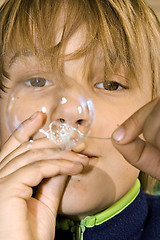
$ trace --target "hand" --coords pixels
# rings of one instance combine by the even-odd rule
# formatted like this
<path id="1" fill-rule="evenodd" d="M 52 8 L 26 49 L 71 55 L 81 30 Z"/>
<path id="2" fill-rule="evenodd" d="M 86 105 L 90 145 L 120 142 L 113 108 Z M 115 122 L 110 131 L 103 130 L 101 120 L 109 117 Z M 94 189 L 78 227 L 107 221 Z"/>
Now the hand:
<path id="1" fill-rule="evenodd" d="M 26 120 L 14 134 L 16 136 L 21 140 L 21 145 L 12 135 L 10 138 L 4 145 L 1 152 L 0 177 L 0 228 L 0 239 L 7 240 L 45 240 L 54 239 L 54 234 L 57 211 L 61 197 L 65 188 L 67 176 L 80 173 L 88 163 L 88 157 L 70 151 L 66 152 L 62 152 L 58 151 L 52 142 L 45 138 L 36 140 L 32 143 L 29 142 L 30 137 L 34 135 L 42 125 L 45 117 L 42 113 L 38 112 L 33 118 Z M 39 185 L 35 197 L 32 196 L 32 187 Z"/>
<path id="2" fill-rule="evenodd" d="M 160 180 L 160 99 L 156 99 L 149 103 L 140 109 L 135 113 L 127 120 L 113 133 L 112 138 L 112 142 L 115 147 L 124 157 L 128 162 L 142 171 Z M 143 140 L 138 135 L 143 134 Z"/>

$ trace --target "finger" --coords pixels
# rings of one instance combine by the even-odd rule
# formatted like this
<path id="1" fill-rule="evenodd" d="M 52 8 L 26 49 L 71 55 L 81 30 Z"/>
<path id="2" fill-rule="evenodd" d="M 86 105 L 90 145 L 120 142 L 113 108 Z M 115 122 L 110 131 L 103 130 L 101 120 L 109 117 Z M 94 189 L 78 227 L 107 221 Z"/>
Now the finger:
<path id="1" fill-rule="evenodd" d="M 143 107 L 138 111 L 134 114 L 127 120 L 113 133 L 112 138 L 112 142 L 113 144 L 116 148 L 124 157 L 127 161 L 142 171 L 143 171 L 149 174 L 158 179 L 160 178 L 160 153 L 158 149 L 154 146 L 151 144 L 146 142 L 139 138 L 138 137 L 143 131 L 144 126 L 147 118 L 152 114 L 153 109 L 157 108 L 157 105 L 159 105 L 159 99 L 156 99 Z"/>
<path id="2" fill-rule="evenodd" d="M 6 193 L 7 194 L 13 197 L 18 197 L 23 198 L 27 200 L 28 199 L 32 196 L 32 193 L 29 188 L 27 192 L 27 187 L 34 187 L 38 185 L 43 179 L 50 178 L 54 177 L 58 175 L 67 175 L 69 176 L 79 174 L 83 169 L 83 165 L 80 163 L 65 160 L 57 162 L 57 164 L 55 164 L 55 162 L 51 160 L 46 160 L 48 161 L 38 161 L 34 163 L 30 164 L 19 169 L 13 173 L 5 177 L 0 179 L 1 183 L 1 186 L 5 184 L 6 184 L 5 196 L 6 198 Z M 23 190 L 25 189 L 26 191 Z"/>
<path id="3" fill-rule="evenodd" d="M 72 151 L 76 152 L 79 153 L 77 152 L 82 152 L 85 148 L 85 143 L 83 142 L 81 143 L 77 146 L 72 149 Z"/>
<path id="4" fill-rule="evenodd" d="M 67 183 L 68 177 L 69 176 L 64 175 L 60 175 L 53 178 L 43 180 L 41 184 L 39 186 L 37 190 L 35 198 L 40 200 L 42 202 L 47 206 L 48 206 L 54 216 L 56 216 L 61 198 L 65 189 Z"/>
<path id="5" fill-rule="evenodd" d="M 119 144 L 124 144 L 130 142 L 136 138 L 142 133 L 145 122 L 147 118 L 152 111 L 156 104 L 159 104 L 159 98 L 152 101 L 150 102 L 144 106 L 135 113 L 120 126 L 112 135 L 112 139 L 115 141 L 119 142 Z"/>
<path id="6" fill-rule="evenodd" d="M 35 237 L 37 239 L 46 239 L 46 234 L 48 235 L 49 231 L 50 233 L 50 238 L 53 239 L 55 229 L 54 227 L 56 224 L 56 218 L 60 201 L 64 191 L 67 181 L 68 177 L 66 176 L 56 176 L 56 177 L 48 179 L 43 180 L 38 187 L 37 194 L 35 197 L 40 203 L 42 203 L 45 208 L 45 212 L 49 217 L 49 221 L 45 222 L 44 215 L 43 211 L 38 211 L 38 215 L 40 220 L 41 219 L 40 224 L 38 224 L 39 234 L 36 234 Z M 27 201 L 28 208 L 33 210 L 31 210 L 31 213 L 35 211 L 33 202 L 33 198 Z M 43 223 L 42 229 L 44 227 L 46 231 L 42 233 L 41 230 L 41 223 Z"/>
<path id="7" fill-rule="evenodd" d="M 29 151 L 30 150 L 38 149 L 38 148 L 42 150 L 43 149 L 47 149 L 51 148 L 54 149 L 55 153 L 57 151 L 59 151 L 59 149 L 57 149 L 57 145 L 56 145 L 51 141 L 45 137 L 46 138 L 41 138 L 33 141 L 29 141 L 25 142 L 20 145 L 10 153 L 2 160 L 0 164 L 0 168 L 2 168 L 4 166 L 10 161 L 16 157 L 24 153 Z"/>
<path id="8" fill-rule="evenodd" d="M 143 135 L 146 140 L 146 141 L 160 149 L 160 101 L 158 101 L 158 102 L 151 112 L 147 118 L 143 128 Z"/>
<path id="9" fill-rule="evenodd" d="M 58 146 L 49 139 L 45 137 L 46 138 L 41 138 L 30 142 L 26 142 L 22 144 L 18 147 L 12 152 L 3 159 L 0 164 L 0 168 L 1 168 L 7 164 L 12 159 L 19 155 L 30 150 L 39 149 L 54 149 L 54 153 L 58 152 L 62 152 L 58 147 Z M 78 153 L 83 151 L 85 147 L 85 143 L 81 143 L 71 151 Z M 67 152 L 65 151 L 64 151 L 63 152 Z"/>
<path id="10" fill-rule="evenodd" d="M 15 149 L 22 143 L 28 141 L 40 128 L 43 124 L 46 118 L 46 116 L 44 113 L 40 112 L 36 112 L 36 113 L 32 115 L 29 119 L 25 120 L 14 132 L 6 142 L 3 147 L 1 153 L 0 160 L 1 160 Z"/>
<path id="11" fill-rule="evenodd" d="M 47 150 L 48 152 L 50 148 L 51 149 L 49 157 L 54 154 L 54 158 L 58 157 L 61 153 L 61 157 L 63 157 L 64 153 L 67 157 L 66 152 L 68 151 L 62 151 L 51 141 L 45 137 L 46 138 L 41 138 L 31 142 L 26 142 L 22 144 L 18 147 L 12 152 L 3 159 L 0 164 L 0 169 L 1 169 L 9 162 L 13 159 L 19 156 L 23 159 L 24 164 L 27 164 L 24 161 L 24 159 L 22 154 L 26 152 L 32 152 L 32 150 L 34 155 L 35 155 L 35 151 L 39 151 L 39 153 L 45 152 L 45 153 L 47 157 Z M 86 144 L 82 143 L 76 147 L 76 148 L 72 151 L 77 153 L 82 151 L 85 147 L 85 145 Z M 84 161 L 84 165 L 85 165 L 89 162 L 87 160 L 86 164 Z M 32 155 L 28 157 L 31 159 L 32 159 Z M 42 155 L 42 158 L 46 157 L 44 156 Z M 14 161 L 14 165 L 16 164 Z M 18 162 L 20 160 L 19 158 Z"/>
<path id="12" fill-rule="evenodd" d="M 83 166 L 87 166 L 89 161 L 88 157 L 84 155 L 80 154 L 78 154 L 68 151 L 70 152 L 58 152 L 53 150 L 55 149 L 32 149 L 17 156 L 8 162 L 5 166 L 1 167 L 0 174 L 0 176 L 1 178 L 14 172 L 20 168 L 24 167 L 26 165 L 33 163 L 37 161 L 46 160 L 54 160 L 55 165 L 56 164 L 59 164 L 60 161 L 65 160 L 81 163 Z"/>
<path id="13" fill-rule="evenodd" d="M 140 170 L 160 180 L 160 151 L 156 148 L 154 147 L 150 144 L 146 142 L 139 138 L 137 138 L 131 142 L 124 144 L 118 144 L 117 142 L 113 141 L 113 144 L 116 148 L 123 156 L 128 162 Z"/>

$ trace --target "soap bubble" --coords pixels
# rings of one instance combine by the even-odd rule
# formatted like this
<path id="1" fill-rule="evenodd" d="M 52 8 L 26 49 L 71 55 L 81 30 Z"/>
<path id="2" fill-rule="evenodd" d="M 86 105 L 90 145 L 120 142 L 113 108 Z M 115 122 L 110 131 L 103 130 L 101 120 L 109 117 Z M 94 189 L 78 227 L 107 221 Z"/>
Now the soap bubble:
<path id="1" fill-rule="evenodd" d="M 14 135 L 14 131 L 20 126 L 20 124 L 34 114 L 35 112 L 39 111 L 46 113 L 47 117 L 46 121 L 43 127 L 35 135 L 32 139 L 34 141 L 39 138 L 46 137 L 59 147 L 58 148 L 66 150 L 74 148 L 82 142 L 89 132 L 92 126 L 94 119 L 94 109 L 93 104 L 90 98 L 85 91 L 77 82 L 70 78 L 66 76 L 61 74 L 57 75 L 48 74 L 47 76 L 43 77 L 36 76 L 27 78 L 27 80 L 19 81 L 13 89 L 10 95 L 7 107 L 7 114 L 6 112 L 8 128 L 16 138 L 20 135 Z M 20 140 L 20 138 L 16 140 Z"/>

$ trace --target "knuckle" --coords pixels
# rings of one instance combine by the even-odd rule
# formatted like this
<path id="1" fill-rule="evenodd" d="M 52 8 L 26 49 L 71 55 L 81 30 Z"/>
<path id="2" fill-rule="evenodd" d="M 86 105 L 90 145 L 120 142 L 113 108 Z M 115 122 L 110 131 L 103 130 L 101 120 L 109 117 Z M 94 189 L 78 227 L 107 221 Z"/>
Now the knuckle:
<path id="1" fill-rule="evenodd" d="M 33 163 L 34 168 L 33 169 L 33 171 L 36 173 L 35 178 L 36 183 L 38 180 L 38 182 L 45 178 L 50 176 L 52 174 L 53 170 L 53 168 L 57 170 L 58 171 L 56 167 L 57 166 L 53 166 L 52 168 L 51 163 L 48 163 L 48 161 L 40 160 Z"/>
<path id="2" fill-rule="evenodd" d="M 28 199 L 32 196 L 33 192 L 33 189 L 30 187 L 26 185 L 22 184 L 18 184 L 15 188 L 13 192 L 14 192 L 14 196 L 16 196 L 20 198 L 27 199 Z"/>
<path id="3" fill-rule="evenodd" d="M 29 164 L 33 166 L 33 171 L 37 170 L 37 174 L 39 175 L 43 175 L 42 174 L 44 167 L 44 165 L 42 160 L 40 160 L 35 162 L 32 164 L 33 163 Z"/>
<path id="4" fill-rule="evenodd" d="M 44 151 L 43 149 L 31 149 L 26 152 L 29 157 L 34 160 L 36 160 L 37 158 L 37 160 L 43 156 L 44 154 L 45 156 Z"/>
<path id="5" fill-rule="evenodd" d="M 28 152 L 32 155 L 37 155 L 37 149 L 33 149 L 26 151 Z"/>
<path id="6" fill-rule="evenodd" d="M 32 148 L 34 149 L 31 149 L 28 151 L 30 156 L 34 159 L 35 158 L 42 158 L 42 156 L 46 156 L 44 157 L 48 158 L 48 156 L 51 156 L 51 152 L 47 149 L 44 148 L 40 149 L 41 148 L 36 149 Z"/>

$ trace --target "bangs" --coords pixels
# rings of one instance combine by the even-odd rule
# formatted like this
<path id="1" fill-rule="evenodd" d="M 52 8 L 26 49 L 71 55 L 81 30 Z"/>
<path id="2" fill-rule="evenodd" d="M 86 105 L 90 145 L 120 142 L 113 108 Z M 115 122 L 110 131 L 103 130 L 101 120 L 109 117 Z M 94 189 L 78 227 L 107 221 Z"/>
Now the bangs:
<path id="1" fill-rule="evenodd" d="M 87 4 L 81 0 L 77 1 L 67 1 L 59 0 L 55 1 L 51 0 L 37 0 L 39 1 L 25 0 L 18 1 L 12 0 L 2 7 L 0 20 L 1 24 L 2 40 L 1 42 L 2 56 L 6 56 L 10 53 L 20 55 L 26 55 L 33 54 L 45 63 L 49 61 L 51 63 L 55 66 L 63 60 L 72 59 L 79 57 L 89 52 L 93 49 L 97 40 L 97 27 L 93 23 L 95 19 L 88 17 L 88 13 L 84 10 Z M 76 32 L 80 26 L 84 25 L 85 23 L 86 30 L 84 34 L 84 42 L 76 51 L 66 55 L 64 54 L 64 50 L 69 40 Z M 89 5 L 87 7 L 88 10 Z"/>
<path id="2" fill-rule="evenodd" d="M 124 25 L 122 17 L 119 14 L 112 1 L 107 1 L 63 0 L 39 0 L 35 1 L 31 0 L 9 0 L 2 6 L 0 15 L 1 29 L 1 41 L 2 57 L 10 53 L 18 53 L 18 55 L 32 53 L 46 63 L 46 59 L 50 59 L 51 63 L 55 66 L 62 60 L 73 59 L 84 55 L 87 57 L 96 49 L 97 45 L 101 46 L 103 50 L 105 58 L 105 64 L 108 69 L 113 70 L 117 65 L 122 64 L 126 68 L 134 68 L 133 54 L 132 49 L 133 49 L 136 41 L 133 37 L 135 35 L 133 29 L 129 25 L 127 30 L 122 26 Z M 84 34 L 84 42 L 76 51 L 68 55 L 64 55 L 63 49 L 66 45 L 68 41 L 74 34 L 77 30 L 77 29 L 85 23 L 86 30 Z M 130 35 L 132 35 L 132 46 L 130 42 Z"/>

